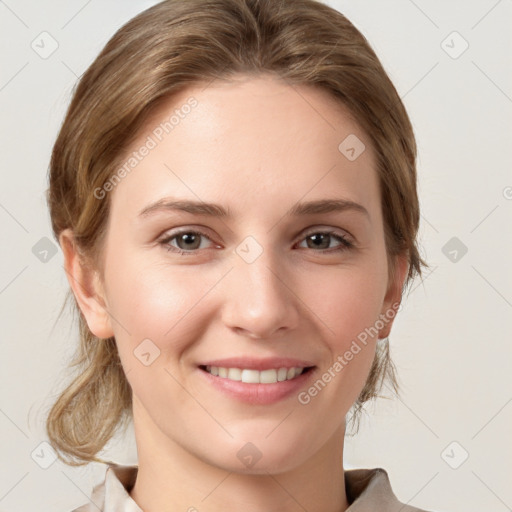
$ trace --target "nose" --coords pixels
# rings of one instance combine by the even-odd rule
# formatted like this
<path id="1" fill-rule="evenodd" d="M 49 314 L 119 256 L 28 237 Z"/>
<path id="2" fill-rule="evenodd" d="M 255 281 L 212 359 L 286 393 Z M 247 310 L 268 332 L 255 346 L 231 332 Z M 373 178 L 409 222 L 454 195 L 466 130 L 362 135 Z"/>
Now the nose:
<path id="1" fill-rule="evenodd" d="M 293 279 L 287 271 L 272 258 L 269 251 L 265 251 L 254 261 L 249 263 L 240 258 L 235 261 L 235 268 L 229 273 L 222 315 L 224 324 L 237 333 L 250 338 L 267 339 L 280 335 L 281 336 L 297 327 L 300 316 L 298 309 L 300 301 L 293 291 Z"/>

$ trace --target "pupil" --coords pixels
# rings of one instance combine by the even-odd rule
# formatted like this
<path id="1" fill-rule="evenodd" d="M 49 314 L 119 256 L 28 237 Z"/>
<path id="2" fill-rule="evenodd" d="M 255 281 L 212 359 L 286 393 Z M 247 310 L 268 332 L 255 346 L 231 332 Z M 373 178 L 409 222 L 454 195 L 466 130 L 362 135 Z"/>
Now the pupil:
<path id="1" fill-rule="evenodd" d="M 187 233 L 182 235 L 182 240 L 186 241 L 185 242 L 185 245 L 193 245 L 196 237 L 196 235 L 189 233 Z"/>
<path id="2" fill-rule="evenodd" d="M 315 246 L 318 247 L 322 245 L 325 246 L 325 243 L 323 243 L 327 239 L 328 235 L 320 234 L 316 234 L 318 235 L 313 235 L 309 238 L 313 239 Z M 325 236 L 325 240 L 324 239 Z"/>

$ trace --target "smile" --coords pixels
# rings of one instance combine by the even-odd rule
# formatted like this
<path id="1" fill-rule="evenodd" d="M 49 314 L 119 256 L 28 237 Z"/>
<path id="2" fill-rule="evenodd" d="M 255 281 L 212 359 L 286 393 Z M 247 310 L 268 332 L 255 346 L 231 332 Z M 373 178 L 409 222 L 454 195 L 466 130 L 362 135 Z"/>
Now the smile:
<path id="1" fill-rule="evenodd" d="M 289 380 L 292 380 L 310 368 L 304 367 L 292 367 L 288 368 L 284 367 L 277 369 L 268 369 L 262 370 L 238 368 L 230 368 L 206 365 L 201 368 L 215 377 L 251 384 L 272 384 Z"/>
<path id="2" fill-rule="evenodd" d="M 197 367 L 199 374 L 205 383 L 228 398 L 248 404 L 257 405 L 269 405 L 285 399 L 293 399 L 307 384 L 315 375 L 317 366 L 310 360 L 286 357 L 276 357 L 260 359 L 243 356 L 203 361 Z"/>

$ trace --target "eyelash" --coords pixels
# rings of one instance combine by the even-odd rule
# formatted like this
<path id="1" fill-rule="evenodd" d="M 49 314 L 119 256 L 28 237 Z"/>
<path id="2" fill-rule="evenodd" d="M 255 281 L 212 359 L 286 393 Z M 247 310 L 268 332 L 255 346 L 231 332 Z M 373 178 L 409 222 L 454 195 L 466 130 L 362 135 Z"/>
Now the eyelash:
<path id="1" fill-rule="evenodd" d="M 199 251 L 198 249 L 190 250 L 182 250 L 169 244 L 170 241 L 184 234 L 200 235 L 210 240 L 210 238 L 204 233 L 198 230 L 182 230 L 167 237 L 161 240 L 160 243 L 168 252 L 171 252 L 186 256 L 195 254 Z M 345 237 L 333 231 L 326 230 L 328 231 L 316 231 L 306 234 L 301 241 L 313 235 L 328 235 L 338 240 L 342 244 L 338 247 L 329 249 L 323 249 L 315 252 L 325 253 L 342 252 L 354 247 L 354 244 Z"/>

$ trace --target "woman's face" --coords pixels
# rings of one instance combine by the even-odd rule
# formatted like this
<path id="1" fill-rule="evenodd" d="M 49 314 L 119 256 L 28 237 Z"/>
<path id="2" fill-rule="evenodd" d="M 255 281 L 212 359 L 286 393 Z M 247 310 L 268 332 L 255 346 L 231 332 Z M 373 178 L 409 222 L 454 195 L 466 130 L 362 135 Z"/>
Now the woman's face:
<path id="1" fill-rule="evenodd" d="M 284 471 L 302 464 L 342 440 L 347 413 L 365 383 L 374 356 L 376 339 L 388 333 L 406 270 L 403 263 L 396 282 L 389 282 L 375 157 L 366 134 L 327 93 L 261 76 L 193 86 L 177 95 L 153 116 L 127 152 L 125 172 L 108 193 L 111 205 L 104 256 L 104 298 L 109 316 L 100 330 L 100 321 L 88 315 L 90 329 L 114 334 L 123 366 L 133 392 L 133 411 L 139 452 L 185 453 L 224 469 L 241 472 Z"/>

